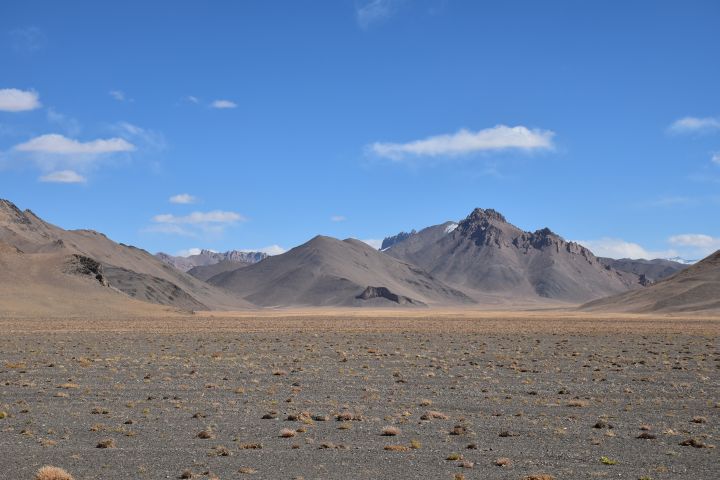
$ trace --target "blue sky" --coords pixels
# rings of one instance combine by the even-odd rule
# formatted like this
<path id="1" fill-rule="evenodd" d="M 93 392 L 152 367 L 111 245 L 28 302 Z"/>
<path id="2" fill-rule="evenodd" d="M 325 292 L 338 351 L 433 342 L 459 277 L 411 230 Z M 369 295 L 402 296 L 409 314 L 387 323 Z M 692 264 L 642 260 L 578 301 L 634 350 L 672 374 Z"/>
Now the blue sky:
<path id="1" fill-rule="evenodd" d="M 369 239 L 465 217 L 474 207 L 495 208 L 520 227 L 531 230 L 547 226 L 569 239 L 583 241 L 599 254 L 618 256 L 681 256 L 694 259 L 720 247 L 720 1 L 590 1 L 334 0 L 311 2 L 159 2 L 25 1 L 0 5 L 0 195 L 65 228 L 94 228 L 121 242 L 173 253 L 193 248 L 230 249 L 290 248 L 318 234 Z"/>

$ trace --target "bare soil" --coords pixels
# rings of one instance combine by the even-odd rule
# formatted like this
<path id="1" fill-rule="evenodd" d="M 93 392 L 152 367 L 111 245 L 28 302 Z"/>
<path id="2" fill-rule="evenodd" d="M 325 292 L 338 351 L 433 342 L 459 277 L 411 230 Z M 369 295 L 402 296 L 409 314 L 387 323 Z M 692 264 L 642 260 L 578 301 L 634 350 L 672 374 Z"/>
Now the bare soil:
<path id="1" fill-rule="evenodd" d="M 628 315 L 595 315 L 564 312 L 381 311 L 311 310 L 123 319 L 102 318 L 0 319 L 0 479 L 30 480 L 42 465 L 60 466 L 79 480 L 190 478 L 203 479 L 515 479 L 544 474 L 559 479 L 609 478 L 646 479 L 715 479 L 720 465 L 720 318 Z"/>

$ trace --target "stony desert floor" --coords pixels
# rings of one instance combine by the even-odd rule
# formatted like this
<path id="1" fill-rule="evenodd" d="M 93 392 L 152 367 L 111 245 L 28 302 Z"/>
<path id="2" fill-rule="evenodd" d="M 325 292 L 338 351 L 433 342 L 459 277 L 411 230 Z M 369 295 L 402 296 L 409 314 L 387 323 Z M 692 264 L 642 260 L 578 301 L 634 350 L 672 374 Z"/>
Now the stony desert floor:
<path id="1" fill-rule="evenodd" d="M 565 312 L 387 312 L 299 311 L 136 319 L 0 319 L 0 479 L 31 480 L 42 465 L 62 466 L 77 480 L 194 478 L 199 479 L 575 479 L 598 478 L 655 479 L 716 479 L 720 470 L 720 318 L 654 316 L 587 316 Z"/>

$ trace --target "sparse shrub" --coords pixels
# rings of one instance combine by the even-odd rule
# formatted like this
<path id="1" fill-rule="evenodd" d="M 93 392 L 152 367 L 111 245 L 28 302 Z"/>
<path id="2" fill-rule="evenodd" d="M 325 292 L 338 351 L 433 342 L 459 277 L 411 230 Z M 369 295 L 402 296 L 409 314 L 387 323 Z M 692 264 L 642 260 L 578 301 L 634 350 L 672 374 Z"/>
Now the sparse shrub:
<path id="1" fill-rule="evenodd" d="M 116 448 L 115 440 L 111 439 L 107 439 L 100 441 L 96 446 L 96 448 L 105 449 L 109 449 Z"/>
<path id="2" fill-rule="evenodd" d="M 387 426 L 383 428 L 382 433 L 383 436 L 396 436 L 400 434 L 400 430 L 396 427 L 392 426 Z"/>
<path id="3" fill-rule="evenodd" d="M 72 476 L 68 472 L 61 468 L 52 466 L 45 466 L 40 469 L 37 472 L 34 480 L 74 480 Z"/>
<path id="4" fill-rule="evenodd" d="M 400 452 L 404 452 L 409 451 L 410 448 L 404 445 L 386 445 L 383 449 L 387 451 Z"/>
<path id="5" fill-rule="evenodd" d="M 511 462 L 509 458 L 502 457 L 497 459 L 496 458 L 495 465 L 502 467 L 506 467 L 510 466 Z"/>
<path id="6" fill-rule="evenodd" d="M 295 436 L 296 434 L 296 430 L 286 428 L 281 430 L 279 436 L 282 438 L 291 438 Z"/>
<path id="7" fill-rule="evenodd" d="M 446 457 L 446 460 L 451 461 L 460 460 L 462 457 L 463 456 L 458 453 L 453 452 Z"/>
<path id="8" fill-rule="evenodd" d="M 415 439 L 414 439 L 410 441 L 410 448 L 415 449 L 420 449 L 422 446 L 421 442 L 419 440 Z"/>
<path id="9" fill-rule="evenodd" d="M 602 456 L 601 458 L 600 456 L 600 462 L 605 465 L 613 465 L 617 464 L 617 461 L 613 460 L 606 456 Z"/>
<path id="10" fill-rule="evenodd" d="M 429 411 L 427 412 L 421 416 L 421 420 L 431 420 L 435 419 L 442 420 L 447 420 L 449 417 L 443 413 L 436 411 Z"/>
<path id="11" fill-rule="evenodd" d="M 209 439 L 214 438 L 214 435 L 211 429 L 207 429 L 200 431 L 197 435 L 198 438 L 203 439 Z"/>
<path id="12" fill-rule="evenodd" d="M 258 471 L 250 467 L 241 467 L 238 471 L 239 473 L 244 474 L 254 474 Z"/>

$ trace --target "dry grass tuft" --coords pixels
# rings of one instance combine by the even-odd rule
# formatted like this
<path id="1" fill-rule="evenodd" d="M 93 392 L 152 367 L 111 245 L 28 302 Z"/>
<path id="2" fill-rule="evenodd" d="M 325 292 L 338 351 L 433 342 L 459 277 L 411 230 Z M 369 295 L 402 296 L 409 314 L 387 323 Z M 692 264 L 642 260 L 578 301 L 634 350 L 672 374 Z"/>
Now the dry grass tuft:
<path id="1" fill-rule="evenodd" d="M 214 438 L 214 435 L 211 429 L 201 430 L 197 435 L 197 437 L 203 439 L 209 439 Z"/>
<path id="2" fill-rule="evenodd" d="M 400 434 L 402 432 L 397 427 L 391 426 L 387 426 L 383 428 L 382 433 L 383 436 L 396 436 Z"/>
<path id="3" fill-rule="evenodd" d="M 61 468 L 52 466 L 43 466 L 36 474 L 34 480 L 74 480 L 72 476 L 68 472 Z"/>
<path id="4" fill-rule="evenodd" d="M 547 474 L 536 474 L 538 475 L 533 475 L 526 476 L 521 480 L 555 480 L 555 477 L 551 475 Z"/>
<path id="5" fill-rule="evenodd" d="M 449 419 L 449 417 L 443 413 L 438 411 L 429 411 L 427 412 L 421 416 L 421 420 L 431 420 L 435 419 L 440 420 L 445 420 Z"/>
<path id="6" fill-rule="evenodd" d="M 387 451 L 400 452 L 406 452 L 410 450 L 410 447 L 408 447 L 404 445 L 386 445 L 383 449 Z"/>
<path id="7" fill-rule="evenodd" d="M 281 430 L 279 436 L 282 438 L 291 438 L 295 436 L 296 434 L 296 430 L 286 428 Z"/>
<path id="8" fill-rule="evenodd" d="M 239 473 L 244 474 L 254 474 L 258 471 L 250 467 L 241 467 L 238 471 Z"/>
<path id="9" fill-rule="evenodd" d="M 497 459 L 496 458 L 495 465 L 503 467 L 507 467 L 511 465 L 511 460 L 508 458 L 502 457 Z"/>
<path id="10" fill-rule="evenodd" d="M 101 441 L 96 445 L 96 448 L 105 449 L 117 448 L 114 440 L 112 439 L 106 439 Z"/>

